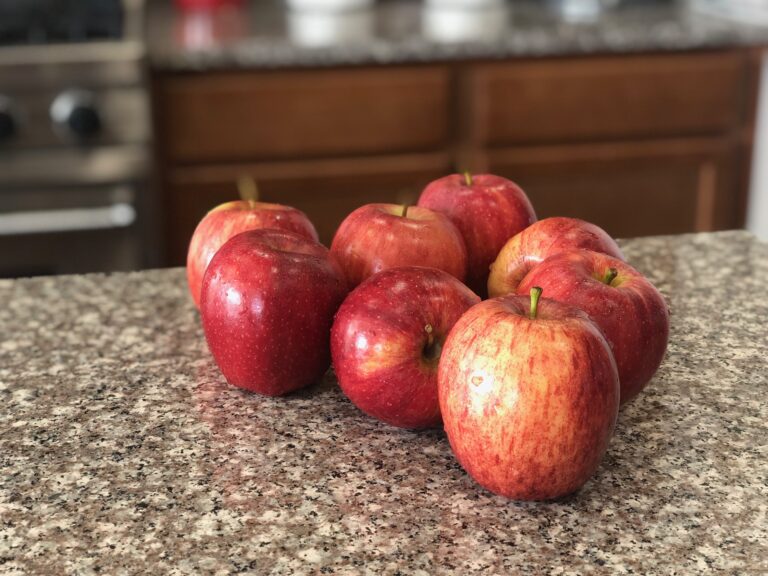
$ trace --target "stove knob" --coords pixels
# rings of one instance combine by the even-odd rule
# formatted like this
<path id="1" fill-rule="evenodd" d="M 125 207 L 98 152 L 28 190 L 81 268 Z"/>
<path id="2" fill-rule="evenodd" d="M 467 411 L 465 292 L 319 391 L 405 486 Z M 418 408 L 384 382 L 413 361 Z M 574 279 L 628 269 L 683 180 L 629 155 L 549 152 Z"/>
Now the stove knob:
<path id="1" fill-rule="evenodd" d="M 6 96 L 0 95 L 0 142 L 4 142 L 13 138 L 17 134 L 18 123 L 17 116 L 12 101 Z"/>
<path id="2" fill-rule="evenodd" d="M 60 132 L 77 139 L 86 139 L 96 136 L 101 130 L 101 119 L 94 94 L 84 90 L 68 90 L 58 95 L 51 106 L 50 113 L 53 123 Z"/>

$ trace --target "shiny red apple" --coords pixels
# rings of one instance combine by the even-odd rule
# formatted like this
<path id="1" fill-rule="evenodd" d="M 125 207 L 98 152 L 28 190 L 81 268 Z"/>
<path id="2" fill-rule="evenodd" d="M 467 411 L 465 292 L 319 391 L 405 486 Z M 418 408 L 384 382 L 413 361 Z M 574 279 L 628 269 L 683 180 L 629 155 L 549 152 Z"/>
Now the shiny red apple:
<path id="1" fill-rule="evenodd" d="M 664 298 L 651 282 L 627 263 L 608 255 L 584 250 L 572 250 L 549 257 L 532 269 L 519 285 L 518 294 L 527 294 L 533 286 L 540 286 L 548 297 L 579 307 L 587 313 L 602 330 L 611 347 L 617 364 L 621 387 L 621 404 L 631 400 L 647 385 L 661 364 L 667 345 L 669 333 L 669 312 Z"/>
<path id="2" fill-rule="evenodd" d="M 187 277 L 189 289 L 196 307 L 200 308 L 200 294 L 204 273 L 213 256 L 224 243 L 235 235 L 248 230 L 261 229 L 279 229 L 294 232 L 311 240 L 318 241 L 318 235 L 312 223 L 304 213 L 292 207 L 276 204 L 244 200 L 238 200 L 222 204 L 208 212 L 198 225 L 192 236 L 187 255 Z"/>
<path id="3" fill-rule="evenodd" d="M 467 175 L 450 175 L 431 182 L 423 191 L 418 201 L 418 205 L 443 213 L 454 223 L 461 233 L 466 245 L 468 257 L 467 285 L 481 296 L 487 295 L 487 284 L 490 266 L 507 240 L 536 221 L 534 209 L 524 191 L 512 181 L 499 176 L 488 174 Z"/>
<path id="4" fill-rule="evenodd" d="M 479 297 L 448 273 L 433 268 L 415 267 L 400 267 L 385 270 L 368 278 L 350 294 L 339 309 L 332 329 L 331 346 L 334 369 L 342 390 L 355 405 L 369 415 L 395 426 L 407 428 L 424 428 L 438 425 L 441 421 L 437 393 L 437 371 L 443 343 L 452 326 L 466 310 L 480 301 Z"/>
<path id="5" fill-rule="evenodd" d="M 341 272 L 323 245 L 291 232 L 265 229 L 241 233 L 227 241 L 212 258 L 204 277 L 201 298 L 201 317 L 206 340 L 216 362 L 228 382 L 236 386 L 270 396 L 282 395 L 313 383 L 325 373 L 330 363 L 330 331 L 335 313 L 346 295 L 346 285 Z"/>
<path id="6" fill-rule="evenodd" d="M 467 261 L 466 249 L 460 233 L 445 215 L 422 207 L 387 204 L 369 204 L 356 209 L 342 222 L 333 239 L 331 251 L 343 269 L 350 287 L 354 287 L 373 274 L 389 268 L 413 265 L 438 268 L 445 271 L 460 280 L 465 280 Z"/>
<path id="7" fill-rule="evenodd" d="M 596 225 L 579 219 L 564 217 L 551 217 L 536 222 L 510 239 L 501 250 L 492 265 L 488 282 L 488 294 L 493 297 L 516 292 L 518 284 L 535 265 L 550 256 L 568 249 L 579 248 L 605 253 L 623 260 L 624 256 L 616 243 L 606 232 Z"/>
<path id="8" fill-rule="evenodd" d="M 534 291 L 531 297 L 511 295 L 487 300 L 471 308 L 454 326 L 444 346 L 438 373 L 440 407 L 449 442 L 460 464 L 480 485 L 497 494 L 517 500 L 546 500 L 560 497 L 576 491 L 592 476 L 602 459 L 614 430 L 619 404 L 619 384 L 616 365 L 608 344 L 599 329 L 585 313 L 577 308 L 548 299 L 537 301 L 540 292 Z"/>

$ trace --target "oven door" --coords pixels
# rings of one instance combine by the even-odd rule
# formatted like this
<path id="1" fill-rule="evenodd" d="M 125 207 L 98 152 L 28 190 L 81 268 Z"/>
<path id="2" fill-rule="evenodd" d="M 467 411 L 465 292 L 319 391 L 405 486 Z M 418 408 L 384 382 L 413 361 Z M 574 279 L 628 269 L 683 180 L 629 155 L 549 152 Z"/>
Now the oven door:
<path id="1" fill-rule="evenodd" d="M 43 148 L 23 151 L 9 146 L 0 149 L 0 277 L 97 272 L 137 269 L 148 265 L 147 216 L 149 211 L 147 190 L 148 176 L 148 150 L 144 144 L 118 146 Z"/>
<path id="2" fill-rule="evenodd" d="M 137 269 L 142 265 L 136 208 L 141 186 L 140 182 L 123 182 L 106 185 L 90 185 L 5 189 L 0 196 L 0 277 L 11 277 Z"/>

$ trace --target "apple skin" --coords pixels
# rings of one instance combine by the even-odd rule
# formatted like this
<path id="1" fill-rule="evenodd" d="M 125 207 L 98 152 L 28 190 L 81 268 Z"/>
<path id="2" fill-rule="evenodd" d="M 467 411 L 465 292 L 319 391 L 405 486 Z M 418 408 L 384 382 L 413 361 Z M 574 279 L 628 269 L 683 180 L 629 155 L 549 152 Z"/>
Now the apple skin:
<path id="1" fill-rule="evenodd" d="M 423 191 L 418 201 L 419 205 L 445 214 L 459 230 L 465 242 L 468 256 L 467 286 L 482 296 L 487 295 L 487 284 L 490 266 L 508 239 L 517 234 L 537 220 L 535 212 L 528 198 L 522 189 L 513 182 L 505 178 L 489 174 L 480 174 L 469 176 L 453 174 L 431 182 Z"/>
<path id="2" fill-rule="evenodd" d="M 616 242 L 601 228 L 591 223 L 579 219 L 564 217 L 551 217 L 536 222 L 510 239 L 501 250 L 492 265 L 488 281 L 488 291 L 490 298 L 516 292 L 518 284 L 533 267 L 546 258 L 559 252 L 574 248 L 580 248 L 605 253 L 623 260 L 624 256 Z"/>
<path id="3" fill-rule="evenodd" d="M 621 404 L 625 403 L 638 395 L 649 382 L 661 364 L 667 347 L 669 332 L 669 311 L 664 298 L 651 282 L 627 263 L 607 255 L 585 250 L 572 250 L 549 257 L 532 269 L 518 287 L 518 294 L 527 294 L 533 286 L 540 286 L 550 298 L 579 307 L 587 313 L 600 328 L 611 346 L 618 368 L 621 390 Z M 602 280 L 611 267 L 619 273 L 608 285 Z"/>
<path id="4" fill-rule="evenodd" d="M 440 269 L 463 281 L 466 275 L 467 257 L 465 245 L 460 233 L 445 215 L 417 206 L 407 206 L 407 217 L 402 216 L 405 206 L 393 204 L 367 204 L 353 211 L 340 225 L 332 241 L 331 252 L 343 269 L 350 287 L 354 288 L 369 276 L 389 268 L 405 266 L 422 266 Z"/>
<path id="5" fill-rule="evenodd" d="M 348 398 L 366 414 L 394 426 L 416 429 L 438 426 L 441 421 L 437 389 L 437 368 L 443 341 L 454 324 L 468 308 L 480 302 L 480 298 L 450 274 L 434 268 L 418 267 L 397 267 L 380 272 L 368 278 L 348 296 L 337 313 L 332 329 L 331 346 L 334 369 L 341 388 Z"/>
<path id="6" fill-rule="evenodd" d="M 579 489 L 596 470 L 606 450 L 616 424 L 619 402 L 619 384 L 616 366 L 608 344 L 596 325 L 580 309 L 544 298 L 539 301 L 537 319 L 529 318 L 530 297 L 508 295 L 484 301 L 470 309 L 454 326 L 444 346 L 438 373 L 440 407 L 449 442 L 460 464 L 480 485 L 497 494 L 516 500 L 548 500 L 567 495 Z"/>
<path id="7" fill-rule="evenodd" d="M 228 382 L 233 385 L 269 396 L 283 395 L 313 383 L 323 376 L 330 364 L 330 331 L 334 315 L 347 293 L 346 286 L 341 271 L 329 256 L 328 249 L 316 242 L 290 232 L 268 229 L 244 232 L 230 239 L 214 256 L 204 276 L 201 303 L 201 317 L 206 340 L 216 362 Z"/>
<path id="8" fill-rule="evenodd" d="M 318 241 L 318 235 L 312 223 L 304 213 L 292 207 L 276 204 L 242 200 L 222 204 L 211 210 L 199 223 L 192 236 L 188 250 L 186 271 L 189 289 L 196 307 L 200 308 L 200 294 L 205 270 L 216 252 L 230 238 L 244 231 L 259 229 L 279 229 L 294 232 L 311 240 Z"/>

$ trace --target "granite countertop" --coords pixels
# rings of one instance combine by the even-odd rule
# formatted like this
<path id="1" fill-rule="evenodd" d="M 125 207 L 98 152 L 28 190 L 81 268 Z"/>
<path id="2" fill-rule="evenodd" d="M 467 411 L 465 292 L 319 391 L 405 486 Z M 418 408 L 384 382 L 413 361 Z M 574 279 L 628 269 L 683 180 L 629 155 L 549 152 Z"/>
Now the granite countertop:
<path id="1" fill-rule="evenodd" d="M 498 498 L 478 487 L 456 464 L 442 431 L 410 432 L 389 427 L 363 415 L 343 397 L 331 376 L 304 392 L 280 399 L 262 397 L 227 386 L 211 360 L 180 269 L 125 274 L 70 276 L 0 282 L 0 571 L 4 574 L 228 573 L 507 574 L 579 573 L 601 567 L 611 574 L 702 573 L 765 574 L 768 570 L 768 425 L 768 329 L 768 247 L 744 231 L 622 241 L 629 260 L 656 283 L 672 304 L 672 329 L 668 355 L 648 391 L 621 411 L 617 433 L 596 476 L 578 494 L 554 503 L 522 504 Z"/>
<path id="2" fill-rule="evenodd" d="M 462 10 L 428 7 L 426 0 L 377 0 L 372 8 L 333 15 L 290 11 L 283 0 L 258 0 L 208 13 L 181 13 L 169 1 L 155 0 L 148 4 L 147 39 L 150 64 L 157 69 L 184 71 L 241 68 L 309 67 L 430 62 L 459 60 L 603 53 L 622 53 L 712 49 L 737 46 L 768 44 L 768 18 L 762 26 L 755 25 L 755 19 L 723 17 L 718 7 L 726 0 L 636 0 L 623 2 L 594 15 L 563 10 L 563 0 L 511 0 L 491 8 Z"/>

